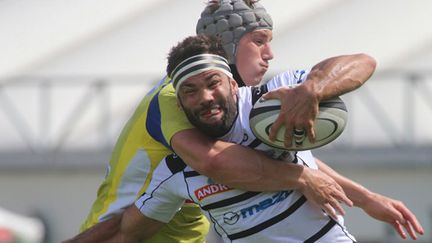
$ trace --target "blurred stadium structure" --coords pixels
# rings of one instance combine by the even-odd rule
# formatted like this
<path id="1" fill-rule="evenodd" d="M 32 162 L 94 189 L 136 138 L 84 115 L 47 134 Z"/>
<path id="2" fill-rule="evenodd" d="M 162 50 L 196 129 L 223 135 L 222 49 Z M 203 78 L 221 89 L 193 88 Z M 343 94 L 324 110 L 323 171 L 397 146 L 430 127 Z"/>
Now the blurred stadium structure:
<path id="1" fill-rule="evenodd" d="M 4 243 L 15 242 L 29 243 L 42 242 L 44 241 L 45 232 L 45 228 L 43 220 L 37 217 L 31 217 L 17 214 L 6 210 L 0 207 L 0 242 Z"/>
<path id="2" fill-rule="evenodd" d="M 47 241 L 58 242 L 75 234 L 90 207 L 118 134 L 141 98 L 163 75 L 166 54 L 171 46 L 184 37 L 194 33 L 194 25 L 203 5 L 202 1 L 113 1 L 74 1 L 73 5 L 64 0 L 50 0 L 42 3 L 5 0 L 0 2 L 0 119 L 0 206 L 27 215 L 37 212 L 42 214 L 48 230 Z M 343 97 L 349 109 L 349 122 L 344 134 L 333 143 L 318 150 L 315 154 L 341 173 L 375 191 L 402 200 L 416 214 L 426 230 L 426 234 L 418 242 L 432 242 L 432 195 L 429 190 L 432 185 L 432 30 L 432 4 L 426 0 L 369 1 L 313 0 L 307 1 L 261 0 L 275 21 L 273 48 L 275 55 L 271 68 L 272 74 L 291 68 L 307 67 L 327 57 L 348 53 L 365 52 L 376 58 L 378 63 L 377 71 L 368 83 L 360 89 Z M 388 227 L 367 217 L 358 209 L 348 210 L 347 225 L 360 242 L 399 242 Z"/>

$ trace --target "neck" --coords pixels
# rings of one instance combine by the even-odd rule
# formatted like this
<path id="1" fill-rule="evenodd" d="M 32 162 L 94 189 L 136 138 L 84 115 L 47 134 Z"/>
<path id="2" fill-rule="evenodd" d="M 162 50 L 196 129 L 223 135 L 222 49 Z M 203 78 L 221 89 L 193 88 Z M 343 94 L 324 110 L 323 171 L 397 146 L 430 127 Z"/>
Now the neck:
<path id="1" fill-rule="evenodd" d="M 231 71 L 233 75 L 234 80 L 236 81 L 239 87 L 241 87 L 246 86 L 241 77 L 239 73 L 238 72 L 237 68 L 235 64 L 229 64 Z"/>
<path id="2" fill-rule="evenodd" d="M 231 131 L 237 120 L 239 113 L 239 97 L 237 94 L 235 98 L 236 102 L 235 107 L 235 111 L 234 116 L 229 118 L 228 121 L 229 119 L 231 123 L 228 129 L 221 135 L 217 136 L 218 138 L 222 138 L 232 131 Z M 234 108 L 233 106 L 232 108 Z"/>

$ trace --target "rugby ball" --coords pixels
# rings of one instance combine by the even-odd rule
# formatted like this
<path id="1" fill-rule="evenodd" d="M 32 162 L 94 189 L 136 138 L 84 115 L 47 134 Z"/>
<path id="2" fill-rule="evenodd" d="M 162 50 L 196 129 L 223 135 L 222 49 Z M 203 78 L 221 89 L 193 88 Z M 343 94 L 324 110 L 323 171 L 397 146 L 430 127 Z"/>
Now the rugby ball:
<path id="1" fill-rule="evenodd" d="M 284 139 L 285 127 L 281 126 L 277 134 L 275 141 L 270 141 L 269 136 L 271 126 L 277 118 L 280 112 L 280 101 L 276 99 L 272 99 L 268 100 L 260 99 L 255 103 L 249 115 L 250 127 L 255 136 L 264 143 L 275 148 L 293 151 L 309 150 L 323 146 L 336 139 L 343 131 L 347 122 L 347 110 L 344 102 L 338 97 L 320 102 L 319 109 L 315 122 L 315 131 L 316 139 L 315 143 L 310 143 L 309 139 L 304 134 L 294 134 L 291 148 L 286 148 L 284 145 Z"/>

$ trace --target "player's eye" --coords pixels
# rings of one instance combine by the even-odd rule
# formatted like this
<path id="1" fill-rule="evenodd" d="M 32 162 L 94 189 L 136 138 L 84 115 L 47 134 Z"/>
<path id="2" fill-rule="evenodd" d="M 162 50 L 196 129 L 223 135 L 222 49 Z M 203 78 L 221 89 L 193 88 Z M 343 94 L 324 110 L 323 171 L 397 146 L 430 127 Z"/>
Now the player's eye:
<path id="1" fill-rule="evenodd" d="M 217 87 L 220 82 L 220 79 L 218 78 L 213 78 L 210 82 L 208 86 L 209 88 L 213 89 Z"/>
<path id="2" fill-rule="evenodd" d="M 255 44 L 259 46 L 263 45 L 264 43 L 265 45 L 265 40 L 261 38 L 258 38 L 254 40 Z"/>
<path id="3" fill-rule="evenodd" d="M 188 95 L 194 95 L 192 94 L 196 93 L 196 89 L 192 88 L 184 88 L 182 91 L 183 94 Z"/>

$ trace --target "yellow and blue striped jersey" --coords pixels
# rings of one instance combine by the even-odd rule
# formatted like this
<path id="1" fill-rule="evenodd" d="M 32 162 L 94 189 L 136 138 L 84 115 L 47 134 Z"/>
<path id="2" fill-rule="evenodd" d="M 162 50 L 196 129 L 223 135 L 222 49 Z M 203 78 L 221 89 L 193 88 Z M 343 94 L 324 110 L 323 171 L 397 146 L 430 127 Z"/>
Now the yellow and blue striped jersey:
<path id="1" fill-rule="evenodd" d="M 176 132 L 193 127 L 189 122 L 184 114 L 177 105 L 175 91 L 169 78 L 165 78 L 144 97 L 123 129 L 115 146 L 107 171 L 107 175 L 98 190 L 97 197 L 86 220 L 80 230 L 85 230 L 98 222 L 106 220 L 113 214 L 122 212 L 124 208 L 132 204 L 140 195 L 144 193 L 151 179 L 154 170 L 165 157 L 173 152 L 170 146 L 170 140 Z M 185 204 L 176 217 L 168 224 L 153 238 L 147 242 L 203 242 L 208 229 L 208 222 L 201 214 L 199 208 L 193 204 Z"/>

